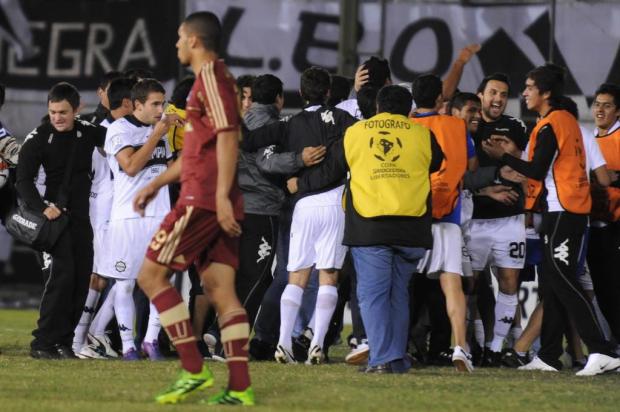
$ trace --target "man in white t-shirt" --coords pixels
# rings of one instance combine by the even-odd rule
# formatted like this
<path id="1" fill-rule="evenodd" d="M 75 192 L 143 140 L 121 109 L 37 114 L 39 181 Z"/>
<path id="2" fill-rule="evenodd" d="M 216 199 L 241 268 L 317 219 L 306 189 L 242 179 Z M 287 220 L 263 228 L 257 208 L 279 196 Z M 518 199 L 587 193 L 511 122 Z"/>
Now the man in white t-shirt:
<path id="1" fill-rule="evenodd" d="M 92 157 L 92 181 L 89 214 L 94 235 L 93 240 L 94 255 L 93 268 L 87 299 L 79 322 L 74 334 L 73 349 L 77 356 L 81 358 L 95 358 L 118 357 L 117 353 L 113 350 L 107 337 L 104 332 L 107 325 L 113 316 L 114 286 L 111 287 L 97 314 L 94 313 L 101 293 L 107 284 L 107 275 L 105 270 L 106 248 L 105 237 L 107 233 L 113 196 L 113 188 L 112 173 L 108 164 L 106 155 L 103 150 L 94 150 Z M 101 121 L 100 125 L 107 128 L 113 121 L 133 113 L 133 106 L 131 102 L 131 90 L 136 81 L 125 78 L 118 78 L 110 82 L 106 88 L 108 106 L 110 110 L 109 114 Z M 86 345 L 87 331 L 90 344 Z"/>
<path id="2" fill-rule="evenodd" d="M 171 155 L 165 136 L 170 126 L 180 122 L 178 115 L 163 116 L 163 107 L 165 100 L 165 91 L 162 85 L 154 79 L 142 79 L 132 89 L 131 97 L 134 108 L 134 113 L 114 121 L 108 128 L 105 147 L 109 165 L 113 175 L 114 194 L 107 237 L 108 253 L 105 272 L 108 276 L 116 279 L 114 307 L 123 346 L 123 360 L 135 360 L 139 358 L 134 342 L 133 329 L 135 310 L 132 294 L 143 257 L 140 251 L 145 251 L 153 234 L 157 229 L 162 219 L 170 211 L 170 198 L 167 190 L 161 190 L 148 205 L 142 218 L 133 209 L 132 202 L 138 191 L 156 177 L 165 171 Z M 160 359 L 157 343 L 157 337 L 161 328 L 155 307 L 151 304 L 148 329 L 142 346 L 144 351 L 155 353 L 150 359 Z"/>

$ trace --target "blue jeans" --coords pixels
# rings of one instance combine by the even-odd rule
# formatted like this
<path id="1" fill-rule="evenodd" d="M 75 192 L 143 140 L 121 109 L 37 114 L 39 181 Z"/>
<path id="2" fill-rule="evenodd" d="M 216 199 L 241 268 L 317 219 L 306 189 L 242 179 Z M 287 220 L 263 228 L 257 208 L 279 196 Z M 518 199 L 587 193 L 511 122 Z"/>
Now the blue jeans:
<path id="1" fill-rule="evenodd" d="M 357 293 L 363 322 L 365 327 L 370 349 L 369 367 L 392 363 L 399 365 L 403 364 L 406 352 L 409 322 L 409 300 L 408 287 L 411 276 L 416 271 L 419 260 L 425 255 L 425 249 L 421 248 L 390 246 L 351 247 L 351 252 L 357 274 Z"/>

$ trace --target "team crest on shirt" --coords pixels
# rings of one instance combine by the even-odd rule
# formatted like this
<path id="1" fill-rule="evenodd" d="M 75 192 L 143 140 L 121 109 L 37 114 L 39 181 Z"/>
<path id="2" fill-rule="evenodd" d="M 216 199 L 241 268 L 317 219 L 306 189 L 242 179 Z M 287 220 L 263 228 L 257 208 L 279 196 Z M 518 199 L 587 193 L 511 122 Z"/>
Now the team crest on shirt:
<path id="1" fill-rule="evenodd" d="M 126 264 L 124 261 L 120 260 L 115 263 L 115 270 L 120 273 L 124 272 L 127 268 Z"/>
<path id="2" fill-rule="evenodd" d="M 403 145 L 399 137 L 392 137 L 388 131 L 379 131 L 380 137 L 371 137 L 369 143 L 370 148 L 374 151 L 374 157 L 383 162 L 387 161 L 390 162 L 394 162 L 400 158 Z"/>

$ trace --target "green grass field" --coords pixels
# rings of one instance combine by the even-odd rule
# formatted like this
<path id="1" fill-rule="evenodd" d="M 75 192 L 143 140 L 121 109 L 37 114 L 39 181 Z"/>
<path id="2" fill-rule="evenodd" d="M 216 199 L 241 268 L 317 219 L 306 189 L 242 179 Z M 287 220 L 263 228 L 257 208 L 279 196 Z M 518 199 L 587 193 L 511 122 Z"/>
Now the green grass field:
<path id="1" fill-rule="evenodd" d="M 258 403 L 256 410 L 325 410 L 506 411 L 620 411 L 620 372 L 591 378 L 579 378 L 570 372 L 551 374 L 503 370 L 478 369 L 471 375 L 458 374 L 449 368 L 431 368 L 414 370 L 406 375 L 366 376 L 341 361 L 346 351 L 345 346 L 333 349 L 334 364 L 311 367 L 300 365 L 285 366 L 272 363 L 251 363 L 251 372 Z M 30 333 L 36 321 L 36 311 L 0 310 L 0 411 L 68 411 L 91 412 L 95 411 L 118 412 L 143 411 L 194 411 L 214 408 L 199 404 L 200 400 L 213 393 L 227 381 L 225 364 L 210 363 L 216 376 L 216 387 L 202 394 L 188 398 L 183 405 L 162 406 L 152 403 L 152 395 L 171 383 L 178 370 L 178 361 L 152 363 L 147 361 L 127 363 L 119 361 L 43 361 L 31 359 L 28 355 Z"/>

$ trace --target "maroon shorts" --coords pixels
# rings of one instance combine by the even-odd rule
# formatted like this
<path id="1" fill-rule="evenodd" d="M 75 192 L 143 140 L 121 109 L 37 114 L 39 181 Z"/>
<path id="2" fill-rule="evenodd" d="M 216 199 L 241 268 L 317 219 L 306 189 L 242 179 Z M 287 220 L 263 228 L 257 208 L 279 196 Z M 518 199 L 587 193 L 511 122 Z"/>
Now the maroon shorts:
<path id="1" fill-rule="evenodd" d="M 225 264 L 230 266 L 237 270 L 239 265 L 238 255 L 239 239 L 230 237 L 222 230 L 217 220 L 216 213 L 193 206 L 181 205 L 177 204 L 164 219 L 151 241 L 147 250 L 146 257 L 150 260 L 167 267 L 174 271 L 185 271 L 191 263 L 195 263 L 197 271 L 201 273 L 213 262 Z"/>

